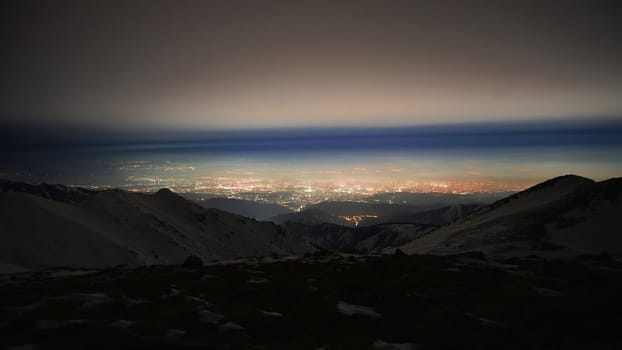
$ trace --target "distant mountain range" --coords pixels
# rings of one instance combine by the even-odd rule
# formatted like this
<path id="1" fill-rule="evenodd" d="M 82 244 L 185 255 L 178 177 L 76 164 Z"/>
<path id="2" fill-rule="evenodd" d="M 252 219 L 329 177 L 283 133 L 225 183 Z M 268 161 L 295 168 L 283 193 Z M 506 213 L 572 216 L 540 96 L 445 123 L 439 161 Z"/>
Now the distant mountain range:
<path id="1" fill-rule="evenodd" d="M 392 192 L 388 193 L 381 193 L 365 198 L 369 202 L 374 202 L 396 204 L 401 204 L 423 206 L 442 206 L 468 204 L 488 204 L 500 199 L 504 198 L 513 194 L 514 192 L 475 193 L 469 194 L 437 193 L 424 193 L 402 192 Z"/>
<path id="2" fill-rule="evenodd" d="M 401 214 L 387 215 L 365 220 L 357 226 L 337 216 L 315 209 L 311 209 L 295 213 L 287 214 L 272 218 L 273 221 L 282 225 L 287 233 L 312 242 L 322 249 L 333 251 L 350 252 L 380 251 L 389 247 L 396 247 L 421 237 L 434 231 L 439 227 L 450 223 L 481 206 L 476 204 L 469 205 L 454 205 L 405 215 Z M 412 210 L 420 209 L 412 206 Z"/>
<path id="3" fill-rule="evenodd" d="M 197 255 L 205 260 L 233 258 L 239 256 L 256 256 L 298 254 L 313 251 L 312 247 L 304 241 L 289 236 L 280 228 L 271 222 L 261 222 L 215 209 L 206 209 L 166 189 L 161 190 L 154 194 L 131 193 L 119 190 L 94 191 L 57 185 L 32 185 L 3 181 L 0 184 L 0 263 L 5 267 L 34 269 L 54 266 L 101 267 L 123 264 L 135 265 L 180 263 L 190 255 Z"/>
<path id="4" fill-rule="evenodd" d="M 483 206 L 479 204 L 455 204 L 433 209 L 415 212 L 407 214 L 387 215 L 372 219 L 369 219 L 362 222 L 362 226 L 368 226 L 387 223 L 405 223 L 442 226 L 449 224 Z"/>
<path id="5" fill-rule="evenodd" d="M 599 252 L 622 253 L 622 232 L 619 218 L 622 211 L 622 178 L 615 178 L 600 182 L 574 175 L 566 175 L 549 180 L 479 209 L 453 223 L 425 236 L 403 245 L 400 249 L 407 253 L 452 254 L 476 250 L 495 255 L 518 255 L 533 254 L 551 256 Z"/>
<path id="6" fill-rule="evenodd" d="M 416 193 L 405 193 L 400 192 L 378 194 L 366 198 L 364 202 L 332 201 L 326 201 L 311 205 L 299 212 L 295 212 L 286 207 L 269 203 L 229 198 L 210 198 L 204 199 L 202 195 L 184 194 L 184 196 L 195 201 L 206 208 L 213 208 L 259 220 L 266 220 L 281 224 L 288 222 L 304 223 L 310 225 L 317 225 L 325 223 L 330 223 L 347 226 L 356 226 L 353 222 L 344 220 L 342 216 L 363 215 L 370 215 L 358 223 L 358 226 L 369 226 L 384 223 L 420 223 L 436 225 L 442 225 L 482 205 L 491 203 L 512 193 L 474 194 Z"/>
<path id="7" fill-rule="evenodd" d="M 274 222 L 262 222 L 218 209 L 208 209 L 165 188 L 154 194 L 132 193 L 120 190 L 97 191 L 49 184 L 33 185 L 0 180 L 0 271 L 15 271 L 56 266 L 83 267 L 105 267 L 119 265 L 179 264 L 189 255 L 197 255 L 204 260 L 229 259 L 241 256 L 301 255 L 321 249 L 346 252 L 389 251 L 398 248 L 408 254 L 456 254 L 478 250 L 489 255 L 512 256 L 532 254 L 551 257 L 604 252 L 622 254 L 622 235 L 618 218 L 622 212 L 622 177 L 599 182 L 573 175 L 555 178 L 487 205 L 476 203 L 454 203 L 428 202 L 424 205 L 346 202 L 326 202 L 317 204 L 302 212 L 284 213 L 270 217 Z M 285 210 L 277 206 L 254 205 L 245 201 L 217 199 L 206 205 L 230 206 L 239 212 L 252 213 L 260 217 Z M 371 215 L 356 226 L 345 217 L 361 214 Z"/>
<path id="8" fill-rule="evenodd" d="M 295 223 L 313 226 L 329 223 L 327 224 L 334 224 L 342 226 L 354 226 L 354 223 L 351 223 L 336 215 L 328 211 L 311 208 L 298 212 L 279 215 L 267 219 L 277 224 Z"/>
<path id="9" fill-rule="evenodd" d="M 386 223 L 410 223 L 434 225 L 440 226 L 450 222 L 467 213 L 481 206 L 480 204 L 462 204 L 438 203 L 431 205 L 413 205 L 358 202 L 321 202 L 299 212 L 284 214 L 268 218 L 268 220 L 278 224 L 289 223 L 301 223 L 309 225 L 317 225 L 325 223 L 329 223 L 347 226 L 369 226 Z M 357 223 L 343 219 L 352 216 L 363 216 Z"/>
<path id="10" fill-rule="evenodd" d="M 465 215 L 481 207 L 481 204 L 463 204 L 447 205 L 440 207 L 434 205 L 430 207 L 409 205 L 400 205 L 381 203 L 344 202 L 341 208 L 339 202 L 323 202 L 302 211 L 279 215 L 267 219 L 278 224 L 284 225 L 288 228 L 296 227 L 296 231 L 300 230 L 301 225 L 318 226 L 325 224 L 330 224 L 354 228 L 368 227 L 386 224 L 411 224 L 429 226 L 442 226 L 452 222 Z M 352 220 L 353 215 L 361 216 L 360 221 L 350 221 L 344 219 L 348 217 Z M 310 231 L 305 228 L 305 232 Z"/>
<path id="11" fill-rule="evenodd" d="M 448 204 L 419 205 L 415 203 L 409 205 L 403 204 L 376 203 L 370 202 L 347 202 L 325 201 L 306 207 L 305 210 L 317 210 L 329 213 L 338 216 L 345 216 L 365 214 L 378 216 L 399 215 L 409 214 L 443 206 L 448 205 Z"/>

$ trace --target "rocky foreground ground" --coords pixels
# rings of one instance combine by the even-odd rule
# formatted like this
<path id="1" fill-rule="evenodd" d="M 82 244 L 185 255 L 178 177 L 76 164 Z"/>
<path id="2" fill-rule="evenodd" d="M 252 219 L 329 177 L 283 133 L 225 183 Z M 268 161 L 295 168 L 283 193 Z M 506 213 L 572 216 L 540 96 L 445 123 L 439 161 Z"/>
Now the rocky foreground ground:
<path id="1" fill-rule="evenodd" d="M 294 259 L 245 259 L 201 267 L 161 266 L 96 270 L 74 270 L 60 269 L 0 276 L 0 345 L 9 348 L 34 349 L 57 348 L 126 348 L 185 347 L 223 349 L 586 349 L 622 349 L 622 263 L 614 257 L 598 255 L 561 260 L 545 260 L 535 257 L 491 261 L 478 253 L 446 257 L 389 255 L 385 256 L 326 255 Z"/>

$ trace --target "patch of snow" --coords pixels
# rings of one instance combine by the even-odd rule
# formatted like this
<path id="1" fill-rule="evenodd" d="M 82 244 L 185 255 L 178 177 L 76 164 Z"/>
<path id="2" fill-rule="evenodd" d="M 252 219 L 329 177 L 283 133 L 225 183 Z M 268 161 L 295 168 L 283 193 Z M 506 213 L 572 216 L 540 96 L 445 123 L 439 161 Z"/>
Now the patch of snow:
<path id="1" fill-rule="evenodd" d="M 202 306 L 203 307 L 208 308 L 213 306 L 214 305 L 205 300 L 201 298 L 192 296 L 185 296 L 185 300 L 189 302 L 193 302 Z"/>
<path id="2" fill-rule="evenodd" d="M 264 278 L 252 278 L 248 280 L 247 283 L 254 284 L 259 284 L 268 283 L 269 281 L 268 279 Z"/>
<path id="3" fill-rule="evenodd" d="M 336 306 L 338 312 L 349 316 L 356 315 L 360 315 L 372 317 L 381 317 L 382 315 L 376 312 L 373 307 L 357 305 L 347 303 L 343 301 L 339 301 Z"/>
<path id="4" fill-rule="evenodd" d="M 372 344 L 374 349 L 391 350 L 415 350 L 420 349 L 418 345 L 414 343 L 392 343 L 386 342 L 382 340 L 377 340 Z"/>
<path id="5" fill-rule="evenodd" d="M 112 302 L 112 298 L 105 294 L 101 293 L 78 293 L 73 296 L 82 299 L 83 305 L 80 307 L 85 308 L 91 308 Z"/>
<path id="6" fill-rule="evenodd" d="M 165 299 L 170 298 L 181 294 L 185 291 L 177 289 L 173 287 L 171 287 L 170 292 L 167 294 L 161 295 L 160 297 L 161 299 Z"/>
<path id="7" fill-rule="evenodd" d="M 134 325 L 137 322 L 129 320 L 125 320 L 121 319 L 122 320 L 119 320 L 109 323 L 108 326 L 111 327 L 123 329 L 127 329 Z"/>
<path id="8" fill-rule="evenodd" d="M 484 318 L 472 313 L 465 313 L 464 315 L 480 322 L 484 325 L 484 326 L 497 328 L 498 327 L 503 327 L 504 325 L 503 323 L 485 318 Z"/>
<path id="9" fill-rule="evenodd" d="M 171 338 L 178 338 L 183 337 L 186 333 L 186 331 L 177 329 L 168 329 L 165 334 L 166 337 Z"/>
<path id="10" fill-rule="evenodd" d="M 130 297 L 124 295 L 121 299 L 127 306 L 131 307 L 137 305 L 152 303 L 152 301 L 144 299 L 134 299 Z"/>
<path id="11" fill-rule="evenodd" d="M 213 324 L 218 324 L 224 317 L 224 316 L 208 310 L 201 310 L 198 312 L 200 321 L 203 322 Z"/>
<path id="12" fill-rule="evenodd" d="M 262 310 L 260 310 L 260 315 L 270 317 L 283 317 L 283 314 L 277 312 L 273 312 Z"/>
<path id="13" fill-rule="evenodd" d="M 232 322 L 228 322 L 219 326 L 219 331 L 223 332 L 232 331 L 239 331 L 244 330 L 246 329 L 242 326 L 236 323 Z"/>
<path id="14" fill-rule="evenodd" d="M 46 304 L 50 299 L 46 298 L 33 302 L 33 303 L 21 306 L 17 306 L 9 308 L 9 310 L 16 312 L 19 316 L 23 316 L 26 313 L 28 313 L 40 308 Z"/>

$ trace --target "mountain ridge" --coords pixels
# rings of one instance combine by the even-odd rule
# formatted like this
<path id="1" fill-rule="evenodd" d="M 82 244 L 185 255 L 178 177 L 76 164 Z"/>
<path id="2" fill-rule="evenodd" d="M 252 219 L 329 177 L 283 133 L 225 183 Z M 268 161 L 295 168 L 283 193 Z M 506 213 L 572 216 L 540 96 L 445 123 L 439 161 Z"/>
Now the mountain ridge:
<path id="1" fill-rule="evenodd" d="M 604 251 L 618 253 L 622 252 L 622 243 L 617 232 L 615 223 L 616 217 L 614 213 L 618 210 L 622 213 L 622 178 L 614 178 L 599 182 L 574 175 L 566 175 L 551 179 L 484 207 L 426 236 L 406 244 L 399 248 L 408 253 L 452 254 L 473 250 L 478 250 L 493 254 L 530 254 L 561 255 L 575 253 L 597 253 Z M 600 240 L 599 244 L 582 246 L 579 241 L 586 242 Z M 569 240 L 569 233 L 573 233 L 576 243 Z M 589 222 L 592 227 L 586 226 L 580 222 Z M 596 216 L 600 217 L 601 223 L 594 221 Z M 597 228 L 597 232 L 590 232 Z"/>
<path id="2" fill-rule="evenodd" d="M 230 198 L 218 197 L 210 198 L 198 200 L 194 199 L 200 205 L 207 208 L 214 208 L 222 210 L 247 217 L 254 218 L 258 220 L 267 220 L 272 217 L 279 215 L 287 214 L 293 212 L 289 208 L 275 204 Z"/>
<path id="3" fill-rule="evenodd" d="M 216 259 L 227 259 L 239 256 L 255 256 L 301 254 L 314 250 L 307 243 L 289 236 L 273 223 L 257 221 L 216 209 L 206 209 L 166 189 L 151 194 L 135 193 L 119 190 L 100 190 L 81 193 L 80 201 L 66 201 L 61 191 L 71 192 L 76 190 L 66 187 L 55 187 L 58 191 L 52 197 L 35 185 L 25 186 L 19 183 L 9 189 L 6 183 L 0 195 L 0 262 L 26 268 L 42 268 L 55 266 L 86 267 L 103 267 L 124 264 L 132 265 L 169 264 L 181 263 L 188 255 L 197 255 L 206 261 Z"/>

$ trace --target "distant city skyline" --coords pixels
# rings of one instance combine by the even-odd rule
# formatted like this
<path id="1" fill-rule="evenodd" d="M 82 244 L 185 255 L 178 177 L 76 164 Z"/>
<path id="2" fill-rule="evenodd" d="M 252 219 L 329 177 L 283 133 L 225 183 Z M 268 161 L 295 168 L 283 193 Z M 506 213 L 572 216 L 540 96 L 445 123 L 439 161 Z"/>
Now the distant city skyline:
<path id="1" fill-rule="evenodd" d="M 2 136 L 0 177 L 29 182 L 49 182 L 97 188 L 117 187 L 133 191 L 151 192 L 167 187 L 181 193 L 202 193 L 208 196 L 220 196 L 281 204 L 293 209 L 325 200 L 361 200 L 370 195 L 387 192 L 416 192 L 469 193 L 514 192 L 556 176 L 572 173 L 598 180 L 619 177 L 622 171 L 622 122 L 611 120 L 592 122 L 567 120 L 563 123 L 540 122 L 490 123 L 467 123 L 418 127 L 384 128 L 334 128 L 295 130 L 251 130 L 208 133 L 200 132 L 127 133 L 123 134 L 88 132 L 65 134 L 62 129 L 49 129 L 32 134 L 28 129 L 15 130 Z"/>

